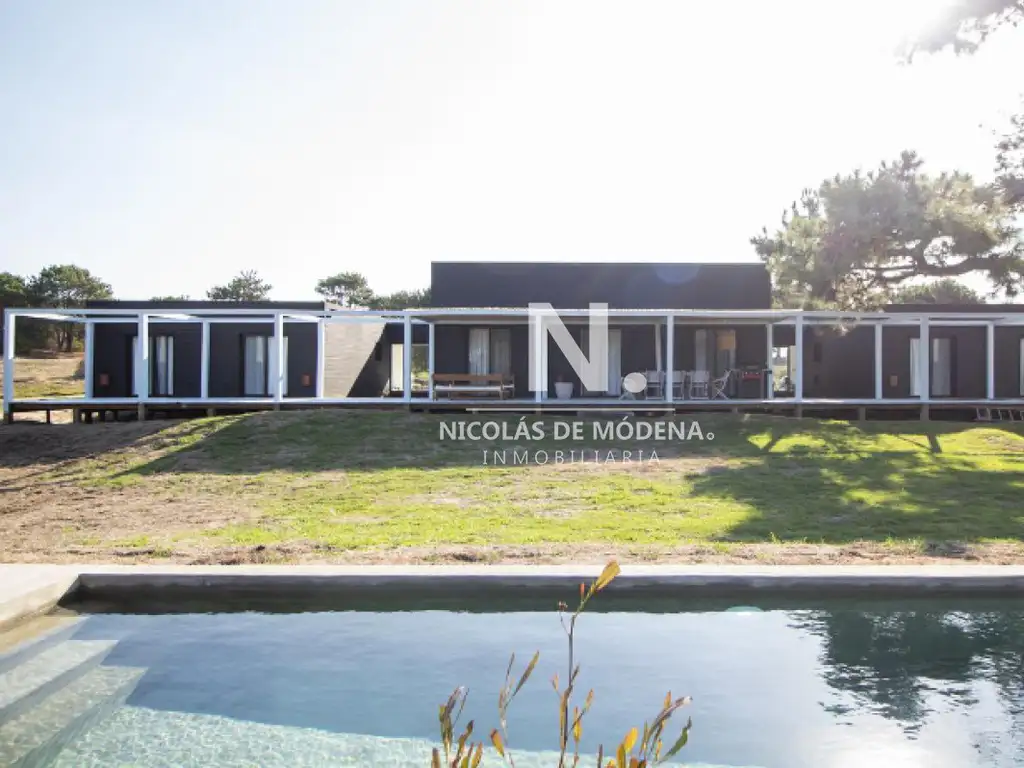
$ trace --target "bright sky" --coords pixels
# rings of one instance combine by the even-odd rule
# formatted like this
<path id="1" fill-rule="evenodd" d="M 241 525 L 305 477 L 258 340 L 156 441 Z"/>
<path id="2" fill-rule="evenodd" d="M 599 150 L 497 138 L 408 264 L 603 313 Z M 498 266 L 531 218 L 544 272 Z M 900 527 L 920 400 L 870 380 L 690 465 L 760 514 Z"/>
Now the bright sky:
<path id="1" fill-rule="evenodd" d="M 992 131 L 1019 101 L 1010 74 L 1024 71 L 1024 29 L 1000 32 L 974 57 L 939 56 L 901 67 L 890 56 L 891 46 L 936 4 L 936 0 L 733 0 L 727 3 L 582 1 L 378 0 L 237 0 L 169 2 L 34 0 L 0 5 L 0 270 L 28 275 L 51 263 L 78 262 L 108 281 L 122 299 L 181 292 L 202 299 L 207 288 L 249 267 L 271 282 L 275 299 L 312 299 L 316 279 L 344 270 L 361 270 L 378 292 L 425 286 L 431 259 L 733 261 L 755 259 L 747 239 L 764 225 L 775 226 L 782 209 L 806 186 L 916 147 L 932 169 L 961 168 L 987 177 L 993 164 Z"/>

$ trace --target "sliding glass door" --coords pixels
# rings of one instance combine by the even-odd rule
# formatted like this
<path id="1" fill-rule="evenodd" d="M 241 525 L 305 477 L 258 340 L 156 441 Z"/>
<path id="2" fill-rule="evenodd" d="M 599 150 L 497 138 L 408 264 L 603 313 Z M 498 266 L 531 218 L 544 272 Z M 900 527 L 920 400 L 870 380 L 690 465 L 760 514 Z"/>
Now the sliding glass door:
<path id="1" fill-rule="evenodd" d="M 277 376 L 276 346 L 273 336 L 259 335 L 246 335 L 244 339 L 243 356 L 243 397 L 267 397 L 273 394 L 272 382 Z M 283 343 L 284 351 L 282 365 L 285 372 L 282 391 L 282 395 L 288 395 L 288 337 L 284 336 Z"/>

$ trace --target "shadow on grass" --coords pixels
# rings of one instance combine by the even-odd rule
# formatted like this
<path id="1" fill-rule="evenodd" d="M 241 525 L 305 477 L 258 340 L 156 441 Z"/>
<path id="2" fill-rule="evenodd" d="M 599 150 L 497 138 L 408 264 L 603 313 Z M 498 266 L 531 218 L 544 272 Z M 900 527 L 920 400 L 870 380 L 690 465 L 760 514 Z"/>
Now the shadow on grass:
<path id="1" fill-rule="evenodd" d="M 982 456 L 953 456 L 938 450 L 931 452 L 877 453 L 796 453 L 762 456 L 755 460 L 719 468 L 716 472 L 694 479 L 691 492 L 694 496 L 733 500 L 749 507 L 752 511 L 718 540 L 737 542 L 755 542 L 773 538 L 783 542 L 840 543 L 859 540 L 920 539 L 939 541 L 977 541 L 985 539 L 1024 539 L 1024 509 L 1019 502 L 1024 492 L 1024 456 L 1001 454 Z"/>

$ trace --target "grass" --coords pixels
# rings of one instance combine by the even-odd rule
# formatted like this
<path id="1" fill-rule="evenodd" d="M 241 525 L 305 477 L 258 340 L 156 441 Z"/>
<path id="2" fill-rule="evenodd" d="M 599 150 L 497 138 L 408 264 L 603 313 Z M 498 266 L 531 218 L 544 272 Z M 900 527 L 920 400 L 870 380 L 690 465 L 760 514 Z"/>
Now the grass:
<path id="1" fill-rule="evenodd" d="M 906 422 L 852 424 L 762 417 L 709 416 L 698 419 L 703 432 L 714 432 L 714 439 L 662 442 L 556 441 L 549 433 L 541 442 L 457 442 L 439 439 L 440 416 L 382 412 L 313 411 L 213 418 L 173 424 L 138 441 L 77 457 L 34 477 L 33 481 L 69 484 L 95 494 L 124 494 L 156 504 L 205 500 L 219 523 L 196 527 L 159 524 L 120 536 L 117 543 L 153 547 L 210 547 L 303 545 L 325 551 L 447 547 L 669 547 L 700 543 L 718 554 L 744 544 L 844 546 L 859 542 L 923 552 L 942 542 L 1019 545 L 1024 535 L 1024 435 L 1012 426 Z M 554 464 L 555 451 L 584 450 L 633 452 L 633 460 Z M 508 466 L 484 465 L 484 451 L 507 449 Z M 529 452 L 531 464 L 512 466 L 512 449 Z M 537 465 L 538 451 L 548 451 L 548 464 Z"/>
<path id="2" fill-rule="evenodd" d="M 49 358 L 16 358 L 15 363 L 14 397 L 27 399 L 38 398 L 80 397 L 84 395 L 84 380 L 75 376 L 82 359 L 79 354 Z M 0 391 L 2 391 L 3 373 L 0 369 Z"/>

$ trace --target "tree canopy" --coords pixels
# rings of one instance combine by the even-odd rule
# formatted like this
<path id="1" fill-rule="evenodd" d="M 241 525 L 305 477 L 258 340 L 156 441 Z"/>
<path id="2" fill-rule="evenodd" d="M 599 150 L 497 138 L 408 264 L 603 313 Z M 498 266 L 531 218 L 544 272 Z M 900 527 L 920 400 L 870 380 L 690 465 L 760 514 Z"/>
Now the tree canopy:
<path id="1" fill-rule="evenodd" d="M 151 298 L 151 301 L 174 302 L 189 301 L 190 297 L 186 295 L 164 295 L 160 296 L 155 296 Z"/>
<path id="2" fill-rule="evenodd" d="M 909 58 L 918 52 L 935 52 L 950 47 L 958 53 L 971 53 L 995 30 L 1006 25 L 1018 26 L 1024 19 L 1024 0 L 958 0 L 946 4 L 942 11 L 931 21 L 925 23 L 922 31 L 907 44 L 905 53 Z M 939 0 L 933 0 L 937 6 Z"/>
<path id="3" fill-rule="evenodd" d="M 917 278 L 948 278 L 981 273 L 1009 296 L 1016 296 L 1024 280 L 1024 247 L 1013 215 L 1014 211 L 994 186 L 977 184 L 970 175 L 958 172 L 929 175 L 922 170 L 923 160 L 907 150 L 897 160 L 865 173 L 858 171 L 824 180 L 817 189 L 807 189 L 783 216 L 780 227 L 772 234 L 766 228 L 750 240 L 772 274 L 777 303 L 787 306 L 826 306 L 844 309 L 868 308 L 886 303 L 903 284 L 912 284 Z"/>
<path id="4" fill-rule="evenodd" d="M 87 301 L 112 298 L 113 294 L 111 286 L 92 274 L 88 269 L 70 264 L 49 266 L 41 270 L 39 274 L 27 281 L 26 288 L 28 303 L 33 306 L 60 308 L 83 307 Z M 58 350 L 70 352 L 75 339 L 83 335 L 82 328 L 73 323 L 58 323 L 52 326 Z"/>
<path id="5" fill-rule="evenodd" d="M 316 292 L 326 300 L 348 307 L 355 307 L 380 310 L 400 310 L 410 308 L 428 306 L 430 302 L 430 289 L 401 290 L 390 294 L 378 295 L 373 291 L 364 275 L 349 271 L 319 280 L 316 286 Z"/>
<path id="6" fill-rule="evenodd" d="M 943 279 L 922 284 L 902 286 L 894 295 L 892 301 L 899 304 L 933 304 L 937 305 L 952 304 L 976 304 L 984 302 L 984 297 L 976 291 L 956 280 L 951 278 Z"/>
<path id="7" fill-rule="evenodd" d="M 207 292 L 208 299 L 215 301 L 258 301 L 268 299 L 272 286 L 260 278 L 255 270 L 247 270 L 240 273 L 225 285 L 215 286 Z"/>

